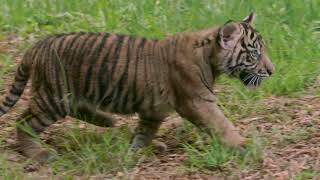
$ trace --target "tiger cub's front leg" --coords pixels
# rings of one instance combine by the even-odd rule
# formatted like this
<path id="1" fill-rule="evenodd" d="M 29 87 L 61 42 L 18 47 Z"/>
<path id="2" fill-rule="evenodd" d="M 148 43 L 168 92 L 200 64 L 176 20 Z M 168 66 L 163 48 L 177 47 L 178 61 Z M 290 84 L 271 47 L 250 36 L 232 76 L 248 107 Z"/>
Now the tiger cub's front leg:
<path id="1" fill-rule="evenodd" d="M 177 107 L 177 112 L 183 117 L 190 121 L 201 129 L 202 129 L 212 136 L 215 133 L 220 136 L 222 141 L 228 146 L 238 148 L 243 148 L 246 142 L 245 138 L 241 136 L 235 126 L 225 117 L 223 113 L 219 108 L 214 101 L 215 97 L 212 95 L 210 95 L 205 98 L 199 98 L 187 99 L 182 103 L 184 104 Z"/>

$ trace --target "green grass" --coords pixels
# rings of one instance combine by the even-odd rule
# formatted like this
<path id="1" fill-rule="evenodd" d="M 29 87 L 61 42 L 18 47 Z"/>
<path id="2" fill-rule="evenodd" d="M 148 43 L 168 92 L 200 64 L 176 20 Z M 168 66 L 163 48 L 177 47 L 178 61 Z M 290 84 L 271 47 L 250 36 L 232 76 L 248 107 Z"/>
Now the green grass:
<path id="1" fill-rule="evenodd" d="M 6 157 L 2 155 L 0 155 L 0 164 L 1 162 L 0 171 L 0 175 L 1 179 L 5 180 L 9 180 L 13 178 L 11 177 L 16 177 L 14 178 L 18 180 L 22 179 L 23 175 L 23 171 L 17 167 L 12 168 L 12 166 L 10 166 L 11 162 L 4 158 Z"/>
<path id="2" fill-rule="evenodd" d="M 0 158 L 0 178 L 4 180 L 10 180 L 14 177 L 17 180 L 23 179 L 23 170 L 22 166 L 17 166 L 12 164 L 12 162 L 8 161 L 8 159 L 7 158 L 9 153 L 7 152 L 3 153 L 5 152 L 1 151 Z M 0 139 L 0 148 L 3 148 L 4 143 L 2 137 Z"/>
<path id="3" fill-rule="evenodd" d="M 213 139 L 209 144 L 205 145 L 201 145 L 197 144 L 196 146 L 188 144 L 184 144 L 184 150 L 186 151 L 188 159 L 186 162 L 188 167 L 192 169 L 201 169 L 218 170 L 222 170 L 226 168 L 230 171 L 236 166 L 243 168 L 253 167 L 261 162 L 262 162 L 262 147 L 258 144 L 252 143 L 254 144 L 249 144 L 247 148 L 244 152 L 239 152 L 241 151 L 235 149 L 227 148 L 216 139 Z"/>
<path id="4" fill-rule="evenodd" d="M 146 156 L 149 154 L 147 149 L 141 152 L 135 153 L 130 151 L 129 137 L 128 130 L 125 128 L 120 129 L 116 128 L 112 129 L 108 129 L 104 134 L 98 133 L 93 129 L 86 130 L 75 128 L 65 135 L 58 136 L 54 144 L 59 146 L 57 149 L 58 153 L 57 160 L 52 164 L 53 170 L 56 174 L 64 173 L 70 175 L 79 175 L 83 177 L 100 174 L 106 174 L 118 172 L 127 172 Z"/>
<path id="5" fill-rule="evenodd" d="M 228 83 L 238 88 L 242 92 L 250 96 L 260 96 L 272 94 L 285 95 L 301 91 L 313 82 L 320 70 L 320 46 L 312 32 L 317 30 L 320 15 L 318 11 L 320 7 L 320 1 L 314 0 L 303 1 L 297 0 L 271 1 L 267 0 L 255 1 L 246 1 L 230 0 L 226 1 L 210 0 L 201 1 L 187 0 L 170 1 L 166 0 L 141 0 L 137 1 L 117 0 L 71 0 L 67 1 L 59 0 L 28 1 L 20 0 L 0 0 L 0 30 L 6 32 L 16 32 L 22 35 L 28 35 L 32 33 L 38 35 L 75 31 L 106 31 L 144 36 L 149 37 L 161 38 L 168 34 L 200 29 L 221 24 L 230 19 L 241 19 L 251 12 L 257 12 L 256 28 L 261 32 L 269 47 L 269 53 L 276 67 L 276 71 L 273 77 L 263 84 L 262 88 L 257 92 L 253 93 L 243 88 L 233 81 L 222 79 Z"/>
<path id="6" fill-rule="evenodd" d="M 14 69 L 15 66 L 16 68 L 16 64 L 14 64 L 12 59 L 11 56 L 5 54 L 1 54 L 0 52 L 0 77 L 2 77 L 9 72 Z M 3 83 L 4 79 L 0 78 L 0 86 Z"/>
<path id="7" fill-rule="evenodd" d="M 320 172 L 319 170 L 311 169 L 307 169 L 309 170 L 305 170 L 303 171 L 294 178 L 294 180 L 298 180 L 313 179 L 318 179 L 320 176 Z"/>
<path id="8" fill-rule="evenodd" d="M 264 139 L 258 136 L 258 133 L 252 133 L 249 138 L 249 142 L 245 150 L 241 150 L 227 147 L 222 143 L 218 137 L 209 138 L 207 135 L 200 132 L 198 130 L 194 131 L 194 127 L 189 123 L 186 122 L 181 128 L 180 126 L 174 136 L 178 141 L 182 143 L 182 149 L 187 153 L 187 159 L 185 163 L 187 169 L 193 171 L 197 171 L 202 169 L 215 170 L 228 170 L 228 172 L 232 172 L 232 168 L 243 169 L 249 168 L 253 168 L 259 165 L 262 161 L 262 154 L 264 147 L 266 143 Z"/>
<path id="9" fill-rule="evenodd" d="M 63 134 L 58 132 L 52 139 L 53 141 L 54 147 L 44 144 L 45 147 L 50 149 L 54 148 L 53 154 L 55 158 L 55 160 L 47 165 L 51 166 L 52 178 L 71 178 L 77 176 L 83 178 L 89 178 L 95 176 L 103 175 L 105 176 L 109 174 L 111 177 L 118 172 L 123 172 L 126 176 L 134 166 L 152 155 L 150 147 L 137 152 L 130 151 L 129 137 L 128 128 L 112 128 L 103 133 L 97 133 L 94 127 L 84 129 L 72 128 L 64 129 Z M 23 179 L 23 175 L 26 171 L 22 168 L 30 164 L 35 164 L 31 160 L 21 164 L 12 164 L 7 158 L 7 154 L 0 154 L 0 175 L 1 179 L 11 179 L 15 176 L 15 179 Z M 0 147 L 2 147 L 2 141 L 0 141 Z"/>

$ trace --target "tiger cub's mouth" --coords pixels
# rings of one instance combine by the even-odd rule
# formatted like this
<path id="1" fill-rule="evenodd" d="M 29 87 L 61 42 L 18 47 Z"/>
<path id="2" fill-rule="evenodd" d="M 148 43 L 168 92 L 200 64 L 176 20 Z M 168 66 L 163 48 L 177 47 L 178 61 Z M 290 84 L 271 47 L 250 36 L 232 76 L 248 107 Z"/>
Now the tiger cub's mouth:
<path id="1" fill-rule="evenodd" d="M 239 77 L 240 79 L 246 86 L 255 88 L 256 87 L 260 86 L 261 83 L 264 78 L 259 75 L 255 73 L 251 73 L 243 71 L 243 72 L 240 73 Z"/>

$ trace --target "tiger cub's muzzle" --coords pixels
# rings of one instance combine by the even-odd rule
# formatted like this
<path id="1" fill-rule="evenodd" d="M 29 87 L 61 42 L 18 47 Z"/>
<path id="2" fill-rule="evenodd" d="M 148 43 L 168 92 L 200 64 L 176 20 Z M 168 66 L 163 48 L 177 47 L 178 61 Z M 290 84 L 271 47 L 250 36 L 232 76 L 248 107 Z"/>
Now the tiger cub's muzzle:
<path id="1" fill-rule="evenodd" d="M 274 71 L 274 66 L 271 62 L 271 60 L 267 57 L 262 57 L 260 60 L 259 64 L 258 64 L 256 69 L 252 71 L 245 71 L 247 70 L 242 71 L 239 75 L 240 80 L 247 86 L 252 87 L 257 87 L 261 85 L 262 80 L 266 79 L 272 75 Z"/>

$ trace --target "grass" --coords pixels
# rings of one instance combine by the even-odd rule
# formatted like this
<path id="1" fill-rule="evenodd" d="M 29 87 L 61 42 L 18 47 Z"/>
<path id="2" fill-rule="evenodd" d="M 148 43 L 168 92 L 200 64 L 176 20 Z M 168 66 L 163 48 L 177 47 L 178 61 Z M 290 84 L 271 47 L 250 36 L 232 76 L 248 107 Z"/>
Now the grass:
<path id="1" fill-rule="evenodd" d="M 9 153 L 7 152 L 1 152 L 0 159 L 0 165 L 1 163 L 0 170 L 0 175 L 1 179 L 6 180 L 10 180 L 13 176 L 17 180 L 23 179 L 23 168 L 20 166 L 16 166 L 11 163 L 7 158 L 7 157 Z M 4 143 L 2 138 L 0 138 L 0 148 L 3 148 Z"/>
<path id="2" fill-rule="evenodd" d="M 94 127 L 84 129 L 86 130 L 72 127 L 67 130 L 67 133 L 65 128 L 62 134 L 58 132 L 54 136 L 52 144 L 54 144 L 55 156 L 55 161 L 48 164 L 51 168 L 51 173 L 46 175 L 52 176 L 52 178 L 71 178 L 76 176 L 84 178 L 89 178 L 94 176 L 99 177 L 99 175 L 103 176 L 115 174 L 118 172 L 123 172 L 126 176 L 134 166 L 152 155 L 151 149 L 147 148 L 137 152 L 130 151 L 128 128 L 117 128 L 109 129 L 104 133 L 97 133 Z M 0 175 L 1 179 L 12 179 L 13 176 L 16 179 L 23 179 L 23 175 L 26 171 L 22 168 L 28 165 L 34 163 L 30 161 L 23 163 L 19 166 L 13 165 L 7 158 L 6 154 L 0 154 Z M 53 148 L 49 145 L 44 145 L 48 148 Z"/>
<path id="3" fill-rule="evenodd" d="M 15 177 L 15 179 L 22 179 L 23 175 L 23 171 L 22 170 L 17 168 L 18 167 L 13 168 L 9 165 L 12 164 L 4 157 L 6 156 L 1 155 L 0 158 L 0 162 L 1 164 L 0 169 L 1 179 L 5 180 L 9 180 L 13 178 L 11 177 Z"/>
<path id="4" fill-rule="evenodd" d="M 299 175 L 297 175 L 294 179 L 294 180 L 298 180 L 313 179 L 318 179 L 320 176 L 320 172 L 319 170 L 309 169 L 307 170 L 302 171 Z"/>
<path id="5" fill-rule="evenodd" d="M 252 139 L 256 142 L 249 143 L 244 152 L 238 151 L 240 150 L 225 147 L 217 138 L 213 138 L 208 144 L 196 144 L 198 145 L 186 144 L 184 145 L 184 149 L 187 154 L 188 158 L 186 162 L 187 166 L 193 170 L 205 169 L 212 170 L 221 170 L 228 169 L 230 172 L 236 166 L 243 169 L 248 168 L 252 168 L 259 164 L 262 160 L 262 153 L 263 147 L 259 141 L 258 143 L 258 139 Z"/>
<path id="6" fill-rule="evenodd" d="M 0 52 L 0 77 L 2 77 L 9 72 L 13 70 L 16 65 L 13 61 L 11 57 L 11 56 L 5 54 L 1 54 Z M 0 81 L 0 86 L 3 83 L 4 79 L 1 78 Z"/>
<path id="7" fill-rule="evenodd" d="M 246 89 L 238 80 L 233 80 L 224 76 L 217 82 L 223 86 L 222 90 L 219 94 L 220 106 L 231 120 L 235 121 L 243 118 L 254 112 L 264 111 L 263 106 L 257 101 L 271 95 L 277 95 L 294 96 L 303 93 L 304 89 L 314 83 L 315 79 L 320 73 L 320 22 L 320 0 L 291 0 L 273 1 L 267 0 L 255 1 L 233 0 L 222 1 L 218 0 L 205 0 L 201 1 L 191 0 L 139 0 L 134 1 L 122 0 L 44 0 L 40 1 L 32 0 L 0 0 L 0 39 L 10 32 L 26 38 L 20 48 L 25 49 L 31 45 L 27 37 L 34 36 L 38 39 L 49 34 L 76 31 L 104 31 L 156 38 L 163 38 L 167 35 L 187 31 L 192 31 L 221 24 L 230 19 L 238 20 L 253 12 L 257 13 L 256 27 L 262 34 L 267 44 L 270 56 L 276 68 L 274 75 L 262 85 L 257 92 Z M 66 137 L 57 142 L 59 157 L 52 165 L 55 173 L 65 172 L 69 175 L 82 174 L 96 174 L 113 172 L 121 170 L 126 171 L 139 161 L 139 155 L 128 154 L 128 135 L 125 130 L 112 130 L 104 134 L 100 134 L 96 132 L 83 132 L 76 129 L 68 133 Z M 253 135 L 247 154 L 240 154 L 231 149 L 226 149 L 216 139 L 209 140 L 209 144 L 203 143 L 202 136 L 188 131 L 190 130 L 178 130 L 178 139 L 184 144 L 183 148 L 188 156 L 187 165 L 193 168 L 227 168 L 232 165 L 237 164 L 246 167 L 252 162 L 258 162 L 263 145 L 258 142 L 259 138 Z M 0 78 L 15 66 L 10 56 L 3 53 L 0 56 Z M 0 156 L 1 167 L 0 172 L 8 178 L 12 173 L 7 162 Z M 301 174 L 302 179 L 315 172 L 306 171 Z M 288 137 L 288 142 L 301 136 L 298 132 L 297 136 Z M 190 142 L 185 139 L 191 139 L 199 143 Z"/>
<path id="8" fill-rule="evenodd" d="M 187 153 L 187 159 L 185 163 L 189 170 L 196 171 L 205 169 L 210 170 L 230 170 L 232 173 L 232 168 L 236 167 L 241 169 L 252 168 L 258 165 L 262 160 L 262 153 L 266 143 L 263 138 L 259 136 L 257 132 L 251 134 L 249 138 L 249 142 L 245 150 L 241 150 L 227 147 L 222 143 L 218 137 L 209 138 L 207 135 L 200 132 L 198 130 L 194 131 L 194 127 L 189 123 L 185 122 L 183 126 L 178 128 L 174 136 L 178 141 L 182 143 L 182 149 Z"/>
<path id="9" fill-rule="evenodd" d="M 71 131 L 64 136 L 59 138 L 54 144 L 58 144 L 58 159 L 52 165 L 54 172 L 58 174 L 63 173 L 70 175 L 74 175 L 89 176 L 99 174 L 106 174 L 118 172 L 127 172 L 146 155 L 148 155 L 148 151 L 143 151 L 139 153 L 134 153 L 130 151 L 129 136 L 127 129 L 108 129 L 108 131 L 102 134 L 97 132 L 93 129 L 85 130 L 85 131 L 74 127 Z"/>

